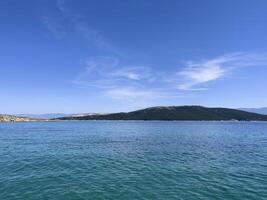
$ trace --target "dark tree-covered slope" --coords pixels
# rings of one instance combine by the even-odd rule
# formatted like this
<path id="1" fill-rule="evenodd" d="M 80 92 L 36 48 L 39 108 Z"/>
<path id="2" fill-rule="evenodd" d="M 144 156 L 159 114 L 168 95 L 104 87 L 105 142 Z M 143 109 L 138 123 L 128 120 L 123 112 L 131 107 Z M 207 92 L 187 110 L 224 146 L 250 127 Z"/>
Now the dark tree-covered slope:
<path id="1" fill-rule="evenodd" d="M 267 115 L 263 115 L 244 111 L 234 109 L 222 108 L 210 108 L 199 106 L 169 106 L 165 107 L 153 107 L 135 111 L 131 112 L 126 112 L 107 114 L 96 114 L 84 116 L 80 116 L 76 117 L 74 116 L 58 118 L 58 119 L 63 120 L 229 120 L 252 121 L 256 120 L 263 121 L 267 121 Z"/>

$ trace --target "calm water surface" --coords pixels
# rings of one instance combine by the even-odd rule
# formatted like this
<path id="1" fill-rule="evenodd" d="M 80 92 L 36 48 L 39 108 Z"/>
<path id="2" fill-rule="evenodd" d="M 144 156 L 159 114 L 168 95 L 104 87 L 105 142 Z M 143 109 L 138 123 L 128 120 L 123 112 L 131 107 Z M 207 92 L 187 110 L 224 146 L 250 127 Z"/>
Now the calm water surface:
<path id="1" fill-rule="evenodd" d="M 182 199 L 186 200 L 195 199 L 211 200 L 215 199 L 240 200 L 248 199 L 267 200 L 267 123 L 253 122 L 126 122 L 113 121 L 93 122 L 78 122 L 14 123 L 0 123 L 0 200 L 44 200 L 115 199 L 121 200 L 132 199 Z"/>

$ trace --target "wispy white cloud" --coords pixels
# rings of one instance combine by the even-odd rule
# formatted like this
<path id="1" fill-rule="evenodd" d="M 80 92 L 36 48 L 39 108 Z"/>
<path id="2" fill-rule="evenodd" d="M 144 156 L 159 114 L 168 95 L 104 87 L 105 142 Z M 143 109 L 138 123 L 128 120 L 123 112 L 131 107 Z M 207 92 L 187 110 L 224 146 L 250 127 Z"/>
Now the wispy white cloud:
<path id="1" fill-rule="evenodd" d="M 72 23 L 74 31 L 77 33 L 88 42 L 90 43 L 99 49 L 104 51 L 112 53 L 116 55 L 122 55 L 122 53 L 102 34 L 91 26 L 85 21 L 81 18 L 76 18 L 78 19 L 72 18 Z"/>
<path id="2" fill-rule="evenodd" d="M 57 0 L 57 7 L 58 13 L 55 15 L 50 15 L 42 17 L 42 22 L 47 29 L 59 40 L 67 36 L 70 32 L 80 36 L 87 45 L 92 45 L 101 50 L 104 55 L 117 55 L 115 56 L 100 56 L 91 58 L 86 61 L 84 72 L 77 76 L 73 82 L 77 85 L 87 87 L 94 87 L 107 96 L 114 99 L 141 99 L 169 97 L 177 97 L 176 93 L 184 91 L 200 91 L 209 89 L 211 83 L 222 79 L 233 73 L 236 69 L 251 66 L 267 66 L 267 55 L 262 54 L 240 53 L 232 53 L 209 59 L 197 60 L 190 60 L 185 62 L 184 66 L 177 67 L 176 70 L 164 72 L 145 66 L 134 63 L 122 63 L 120 59 L 123 55 L 103 33 L 93 27 L 79 14 L 73 13 L 71 7 L 68 8 L 66 0 Z"/>
<path id="3" fill-rule="evenodd" d="M 112 88 L 115 83 L 115 80 L 111 79 L 109 74 L 110 74 L 112 70 L 114 70 L 119 63 L 119 59 L 117 57 L 113 56 L 96 56 L 98 57 L 93 57 L 86 60 L 85 65 L 86 65 L 84 71 L 80 73 L 77 77 L 74 78 L 73 83 L 79 86 L 85 87 L 89 87 L 104 88 L 102 89 L 108 88 Z"/>
<path id="4" fill-rule="evenodd" d="M 136 100 L 150 99 L 155 97 L 159 95 L 158 93 L 150 90 L 144 90 L 139 88 L 123 87 L 119 87 L 121 88 L 116 88 L 108 90 L 104 92 L 106 96 L 107 96 L 113 99 L 122 100 Z"/>
<path id="5" fill-rule="evenodd" d="M 114 68 L 118 66 L 119 62 L 119 61 L 118 57 L 112 56 L 95 56 L 97 57 L 92 57 L 86 60 L 86 69 L 88 73 L 95 72 L 96 72 L 103 75 L 110 71 L 110 70 L 114 70 Z"/>
<path id="6" fill-rule="evenodd" d="M 108 38 L 103 35 L 100 31 L 91 26 L 83 16 L 79 13 L 74 13 L 67 4 L 66 0 L 57 0 L 56 8 L 57 6 L 57 12 L 51 13 L 45 13 L 41 19 L 42 23 L 47 30 L 53 34 L 56 39 L 61 39 L 65 38 L 69 34 L 76 34 L 80 36 L 80 38 L 84 40 L 87 44 L 95 47 L 102 51 L 111 53 L 117 55 L 122 55 L 122 54 Z"/>
<path id="7" fill-rule="evenodd" d="M 134 80 L 138 81 L 139 80 L 145 79 L 147 80 L 152 78 L 152 76 L 151 72 L 149 68 L 144 66 L 127 66 L 120 68 L 113 71 L 110 75 L 114 76 L 114 77 L 130 79 L 130 80 Z"/>
<path id="8" fill-rule="evenodd" d="M 208 83 L 216 81 L 225 77 L 229 74 L 231 74 L 238 68 L 243 68 L 249 66 L 260 66 L 267 65 L 267 58 L 263 55 L 257 55 L 241 53 L 233 53 L 206 60 L 184 62 L 186 66 L 175 72 L 161 72 L 146 66 L 140 65 L 126 65 L 122 64 L 119 58 L 115 56 L 100 56 L 91 58 L 86 61 L 86 66 L 85 71 L 78 76 L 73 82 L 76 84 L 81 86 L 97 88 L 98 91 L 108 97 L 119 100 L 136 100 L 158 98 L 176 98 L 180 96 L 182 91 L 200 91 L 207 90 L 209 87 Z"/>
<path id="9" fill-rule="evenodd" d="M 117 57 L 111 56 L 102 56 L 100 57 L 95 57 L 91 58 L 86 61 L 86 70 L 77 77 L 75 79 L 73 82 L 77 85 L 84 87 L 89 87 L 97 90 L 101 94 L 111 99 L 127 101 L 134 102 L 140 102 L 144 103 L 148 101 L 152 101 L 153 99 L 164 98 L 171 95 L 157 86 L 151 86 L 155 83 L 153 81 L 157 78 L 150 68 L 142 65 L 123 65 Z"/>
<path id="10" fill-rule="evenodd" d="M 234 70 L 238 68 L 249 66 L 258 66 L 267 65 L 267 57 L 263 55 L 250 54 L 246 53 L 233 53 L 218 57 L 213 59 L 197 61 L 187 61 L 185 67 L 177 73 L 174 78 L 178 89 L 183 90 L 197 91 L 202 90 L 206 90 L 206 87 L 198 87 L 206 83 L 220 79 L 226 76 L 229 72 Z"/>
<path id="11" fill-rule="evenodd" d="M 178 89 L 185 90 L 202 90 L 205 88 L 191 88 L 194 86 L 211 81 L 217 80 L 218 79 L 225 75 L 227 70 L 223 68 L 220 64 L 221 63 L 215 63 L 207 61 L 208 62 L 198 63 L 194 63 L 189 65 L 184 69 L 182 71 L 178 72 L 178 75 L 182 77 L 184 80 L 184 82 L 178 85 Z"/>
<path id="12" fill-rule="evenodd" d="M 151 71 L 149 67 L 137 65 L 125 65 L 121 63 L 118 57 L 112 56 L 100 56 L 91 58 L 86 61 L 86 70 L 76 77 L 74 83 L 82 85 L 91 86 L 96 86 L 100 88 L 116 88 L 119 86 L 135 87 L 139 87 L 147 83 L 151 83 L 154 78 L 155 78 Z"/>

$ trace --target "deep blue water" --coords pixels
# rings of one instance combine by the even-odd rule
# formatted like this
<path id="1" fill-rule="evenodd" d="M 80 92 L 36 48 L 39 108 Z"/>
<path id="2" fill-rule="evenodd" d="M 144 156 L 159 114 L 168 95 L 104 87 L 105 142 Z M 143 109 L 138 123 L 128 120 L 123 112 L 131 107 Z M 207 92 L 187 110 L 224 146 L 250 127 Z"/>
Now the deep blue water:
<path id="1" fill-rule="evenodd" d="M 180 199 L 189 200 L 194 199 L 212 200 L 216 199 L 239 200 L 267 200 L 267 123 L 261 122 L 157 122 L 81 121 L 79 122 L 10 123 L 0 123 L 0 200 L 43 200 L 114 199 L 124 200 L 129 199 Z"/>

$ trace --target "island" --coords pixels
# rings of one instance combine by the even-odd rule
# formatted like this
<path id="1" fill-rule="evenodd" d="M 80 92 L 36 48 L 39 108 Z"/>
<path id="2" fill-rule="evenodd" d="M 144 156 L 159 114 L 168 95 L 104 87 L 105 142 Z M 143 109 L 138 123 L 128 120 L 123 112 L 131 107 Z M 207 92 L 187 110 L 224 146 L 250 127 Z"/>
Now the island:
<path id="1" fill-rule="evenodd" d="M 76 116 L 68 116 L 55 119 L 58 120 L 173 120 L 184 121 L 188 120 L 197 121 L 230 121 L 228 120 L 235 121 L 267 121 L 267 115 L 258 114 L 235 109 L 223 108 L 211 108 L 200 106 L 159 106 L 128 112 L 124 112 L 105 114 L 95 114 Z"/>

